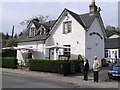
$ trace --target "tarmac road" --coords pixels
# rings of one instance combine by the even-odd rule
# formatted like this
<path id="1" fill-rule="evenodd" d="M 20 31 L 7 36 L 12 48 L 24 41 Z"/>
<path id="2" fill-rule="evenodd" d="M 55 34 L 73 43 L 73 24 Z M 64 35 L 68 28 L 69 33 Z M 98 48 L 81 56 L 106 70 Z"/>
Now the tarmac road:
<path id="1" fill-rule="evenodd" d="M 7 74 L 3 74 L 2 77 L 2 88 L 73 88 L 76 86 L 64 83 L 51 81 L 47 80 L 44 78 L 45 79 L 35 77 L 25 76 L 20 76 L 12 74 L 13 75 Z"/>
<path id="2" fill-rule="evenodd" d="M 25 70 L 15 69 L 2 69 L 3 75 L 2 74 L 3 78 L 3 88 L 80 88 L 78 89 L 82 88 L 81 90 L 85 90 L 83 88 L 88 88 L 90 90 L 95 90 L 92 88 L 106 88 L 110 90 L 116 90 L 113 88 L 118 88 L 119 84 L 120 85 L 118 81 L 116 80 L 109 80 L 107 74 L 107 67 L 100 69 L 100 78 L 99 83 L 94 83 L 93 80 L 92 75 L 92 71 L 89 75 L 89 79 L 88 81 L 84 81 L 82 80 L 83 76 L 81 73 L 79 74 L 64 77 L 64 76 L 57 74 L 42 72 L 38 72 Z"/>
<path id="3" fill-rule="evenodd" d="M 87 87 L 89 88 L 85 87 L 87 88 L 81 88 L 77 86 L 74 84 L 59 82 L 50 81 L 45 79 L 34 77 L 17 75 L 13 74 L 15 75 L 11 74 L 13 75 L 9 74 L 3 74 L 2 79 L 3 77 L 2 82 L 2 86 L 3 90 L 22 90 L 23 87 L 23 90 L 27 88 L 31 89 L 30 90 L 32 89 L 35 90 L 33 89 L 37 90 L 37 89 L 39 90 L 41 88 L 56 88 L 54 89 L 58 88 L 56 89 L 60 88 L 64 88 L 62 89 L 64 90 L 65 88 L 69 90 L 74 90 L 78 88 L 80 88 L 77 90 L 96 90 L 96 89 L 97 88 Z M 106 89 L 97 89 L 97 90 L 117 90 L 119 89 L 112 88 L 108 89 L 110 88 Z M 6 89 L 7 88 L 9 89 Z M 11 89 L 12 88 L 14 89 Z"/>

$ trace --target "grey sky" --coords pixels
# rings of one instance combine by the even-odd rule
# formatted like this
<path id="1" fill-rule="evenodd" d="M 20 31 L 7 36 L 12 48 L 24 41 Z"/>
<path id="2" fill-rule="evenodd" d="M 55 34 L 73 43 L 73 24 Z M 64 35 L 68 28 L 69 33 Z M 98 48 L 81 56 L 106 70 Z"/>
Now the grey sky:
<path id="1" fill-rule="evenodd" d="M 19 23 L 24 20 L 25 20 L 34 16 L 42 15 L 46 16 L 47 14 L 49 17 L 49 19 L 57 19 L 58 17 L 61 13 L 64 8 L 65 8 L 69 9 L 79 14 L 85 13 L 89 12 L 89 7 L 90 1 L 88 2 L 2 2 L 2 32 L 9 32 L 7 33 L 11 34 L 11 30 L 13 25 L 15 25 L 15 33 L 20 33 L 18 32 L 22 31 L 22 28 Z M 109 25 L 116 26 L 117 28 L 118 24 L 118 2 L 97 2 L 96 5 L 102 9 L 101 13 L 105 26 Z"/>

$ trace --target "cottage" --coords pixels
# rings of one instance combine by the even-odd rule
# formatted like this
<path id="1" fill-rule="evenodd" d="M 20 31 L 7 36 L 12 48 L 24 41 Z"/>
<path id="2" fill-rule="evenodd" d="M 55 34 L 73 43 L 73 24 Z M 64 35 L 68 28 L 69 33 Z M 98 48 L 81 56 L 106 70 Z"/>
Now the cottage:
<path id="1" fill-rule="evenodd" d="M 116 33 L 118 32 L 114 33 L 108 37 L 109 38 L 105 40 L 105 58 L 111 59 L 115 59 L 120 58 L 120 33 Z"/>
<path id="2" fill-rule="evenodd" d="M 43 23 L 38 23 L 40 22 L 36 19 L 34 19 L 30 22 L 22 36 L 20 36 L 17 40 L 17 47 L 20 48 L 25 48 L 17 50 L 17 57 L 19 64 L 22 60 L 22 62 L 27 62 L 29 56 L 35 59 L 42 59 L 57 60 L 62 58 L 60 57 L 66 57 L 70 59 L 77 59 L 78 57 L 78 55 L 82 55 L 86 57 L 89 61 L 90 62 L 90 66 L 92 66 L 93 60 L 93 56 L 97 55 L 99 60 L 102 60 L 100 59 L 104 58 L 104 39 L 106 36 L 104 27 L 102 19 L 100 13 L 100 8 L 97 7 L 95 3 L 95 0 L 92 0 L 92 1 L 89 7 L 89 13 L 81 14 L 77 14 L 65 8 L 58 18 L 55 20 L 50 21 Z"/>

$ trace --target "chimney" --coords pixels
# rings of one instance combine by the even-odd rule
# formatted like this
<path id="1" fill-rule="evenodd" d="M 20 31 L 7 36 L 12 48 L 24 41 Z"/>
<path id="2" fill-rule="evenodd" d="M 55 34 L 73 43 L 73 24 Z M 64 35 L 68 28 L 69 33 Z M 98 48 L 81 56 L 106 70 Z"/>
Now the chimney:
<path id="1" fill-rule="evenodd" d="M 32 21 L 35 22 L 33 21 L 38 22 L 39 22 L 39 19 L 38 18 L 34 18 Z"/>
<path id="2" fill-rule="evenodd" d="M 89 7 L 90 15 L 95 15 L 93 14 L 97 13 L 97 7 L 95 3 L 95 0 L 91 0 L 91 3 Z"/>

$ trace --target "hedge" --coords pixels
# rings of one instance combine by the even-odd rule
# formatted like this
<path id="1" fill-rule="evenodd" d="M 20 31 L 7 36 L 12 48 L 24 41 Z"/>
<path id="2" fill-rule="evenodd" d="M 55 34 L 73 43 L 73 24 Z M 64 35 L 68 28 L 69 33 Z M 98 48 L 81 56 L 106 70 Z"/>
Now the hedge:
<path id="1" fill-rule="evenodd" d="M 58 72 L 61 64 L 63 61 L 47 60 L 39 60 L 35 59 L 37 60 L 29 60 L 29 66 L 30 70 L 40 71 L 51 72 Z"/>
<path id="2" fill-rule="evenodd" d="M 17 51 L 18 50 L 2 50 L 2 57 L 16 57 Z"/>
<path id="3" fill-rule="evenodd" d="M 70 73 L 81 73 L 80 63 L 84 63 L 82 61 L 78 60 L 70 60 L 69 62 L 71 67 L 72 64 L 73 66 L 74 70 L 75 71 Z"/>
<path id="4" fill-rule="evenodd" d="M 64 60 L 44 60 L 36 59 L 33 59 L 29 60 L 29 69 L 33 71 L 40 71 L 47 72 L 60 73 L 66 75 L 72 73 L 76 73 L 81 72 L 80 67 L 80 65 L 81 61 L 77 60 L 72 60 L 68 61 Z"/>
<path id="5" fill-rule="evenodd" d="M 4 57 L 0 60 L 2 60 L 2 67 L 5 68 L 13 68 L 13 69 L 17 68 L 17 59 L 13 57 Z"/>

